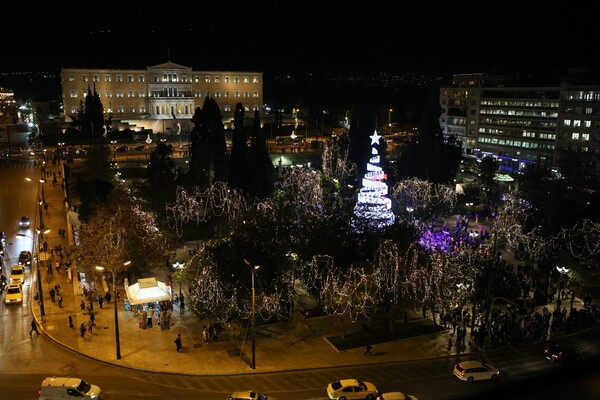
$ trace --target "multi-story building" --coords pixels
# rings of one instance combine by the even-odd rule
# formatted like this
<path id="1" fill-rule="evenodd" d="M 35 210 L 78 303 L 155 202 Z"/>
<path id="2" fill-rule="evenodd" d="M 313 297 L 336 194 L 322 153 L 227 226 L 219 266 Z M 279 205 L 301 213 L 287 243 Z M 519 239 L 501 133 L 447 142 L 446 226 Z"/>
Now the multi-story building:
<path id="1" fill-rule="evenodd" d="M 236 104 L 241 102 L 246 112 L 246 118 L 253 119 L 255 109 L 262 114 L 263 96 L 263 72 L 226 71 L 199 71 L 170 62 L 137 70 L 117 69 L 85 69 L 63 68 L 61 72 L 62 98 L 66 118 L 76 113 L 89 90 L 98 92 L 106 114 L 111 116 L 113 123 L 122 128 L 128 126 L 137 129 L 150 129 L 155 133 L 164 133 L 173 132 L 177 123 L 185 129 L 190 129 L 191 119 L 197 107 L 202 107 L 206 97 L 214 98 L 220 109 L 226 126 L 232 121 Z"/>
<path id="2" fill-rule="evenodd" d="M 455 75 L 451 83 L 440 88 L 441 117 L 440 124 L 445 136 L 452 136 L 463 145 L 463 154 L 480 157 L 491 154 L 501 162 L 501 169 L 508 171 L 520 171 L 528 162 L 557 167 L 561 149 L 573 149 L 587 155 L 586 164 L 593 169 L 592 173 L 600 173 L 598 161 L 600 154 L 600 88 L 591 86 L 572 86 L 568 83 L 537 85 L 531 80 L 512 77 L 474 74 L 470 75 Z"/>

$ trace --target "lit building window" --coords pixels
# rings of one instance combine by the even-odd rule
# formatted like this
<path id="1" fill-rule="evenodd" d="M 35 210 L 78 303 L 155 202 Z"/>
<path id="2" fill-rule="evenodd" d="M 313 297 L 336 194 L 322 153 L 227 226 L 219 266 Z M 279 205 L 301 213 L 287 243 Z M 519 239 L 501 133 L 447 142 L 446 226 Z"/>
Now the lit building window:
<path id="1" fill-rule="evenodd" d="M 566 119 L 563 121 L 563 125 L 565 126 L 569 126 L 571 125 L 571 121 L 570 119 Z"/>
<path id="2" fill-rule="evenodd" d="M 128 97 L 134 97 L 134 90 L 129 90 L 128 93 Z"/>
<path id="3" fill-rule="evenodd" d="M 220 90 L 215 90 L 215 95 L 216 99 L 217 97 L 221 97 Z"/>
<path id="4" fill-rule="evenodd" d="M 226 98 L 230 97 L 230 94 L 229 90 L 225 90 L 224 93 L 224 97 L 226 97 Z"/>
<path id="5" fill-rule="evenodd" d="M 78 112 L 77 107 L 72 106 L 74 107 L 71 108 L 71 113 L 74 114 Z"/>
<path id="6" fill-rule="evenodd" d="M 116 77 L 116 82 L 122 82 L 122 76 L 121 74 L 117 74 Z"/>
<path id="7" fill-rule="evenodd" d="M 128 75 L 128 82 L 133 82 L 134 80 L 133 75 Z"/>
<path id="8" fill-rule="evenodd" d="M 95 82 L 99 82 L 99 76 L 98 74 L 94 74 L 93 77 L 93 81 Z"/>
<path id="9" fill-rule="evenodd" d="M 111 82 L 111 76 L 110 74 L 106 74 L 104 78 L 105 82 Z"/>
<path id="10" fill-rule="evenodd" d="M 77 97 L 77 93 L 76 90 L 71 90 L 70 93 L 70 97 L 75 98 Z"/>
<path id="11" fill-rule="evenodd" d="M 240 92 L 241 91 L 237 90 L 235 91 L 234 92 L 234 97 L 239 98 L 240 96 Z"/>
<path id="12" fill-rule="evenodd" d="M 257 98 L 258 96 L 259 98 L 259 93 L 256 89 L 254 92 L 253 90 L 253 97 Z"/>
<path id="13" fill-rule="evenodd" d="M 141 107 L 140 105 L 140 111 L 141 113 L 145 113 L 146 112 L 146 108 L 143 104 Z"/>
<path id="14" fill-rule="evenodd" d="M 240 76 L 235 76 L 234 79 L 234 83 L 238 83 L 240 82 L 239 77 Z"/>
<path id="15" fill-rule="evenodd" d="M 571 138 L 573 140 L 579 140 L 579 133 L 572 133 Z"/>
<path id="16" fill-rule="evenodd" d="M 210 76 L 206 75 L 208 76 L 205 76 L 205 81 L 206 83 L 210 83 L 211 81 Z"/>
<path id="17" fill-rule="evenodd" d="M 197 97 L 201 97 L 201 90 L 195 90 L 194 96 Z"/>
<path id="18" fill-rule="evenodd" d="M 145 90 L 139 90 L 139 97 L 143 97 L 141 98 L 145 97 Z"/>
<path id="19" fill-rule="evenodd" d="M 220 76 L 215 76 L 214 78 L 214 82 L 216 83 L 220 83 Z"/>
<path id="20" fill-rule="evenodd" d="M 230 83 L 230 78 L 229 76 L 225 76 L 224 79 L 225 83 Z"/>
<path id="21" fill-rule="evenodd" d="M 111 98 L 112 96 L 112 91 L 110 90 L 106 90 L 106 96 L 107 98 Z"/>
<path id="22" fill-rule="evenodd" d="M 123 97 L 123 91 L 121 90 L 117 90 L 116 97 L 121 98 L 119 97 Z"/>
<path id="23" fill-rule="evenodd" d="M 243 94 L 243 98 L 244 96 L 245 98 L 249 97 L 249 92 L 248 90 L 244 90 Z"/>
<path id="24" fill-rule="evenodd" d="M 255 76 L 253 78 L 253 83 L 258 83 L 258 78 L 259 77 Z"/>
<path id="25" fill-rule="evenodd" d="M 135 112 L 135 106 L 130 106 L 129 111 L 133 113 Z"/>
<path id="26" fill-rule="evenodd" d="M 249 78 L 248 76 L 244 76 L 243 78 L 243 82 L 245 83 L 249 83 Z"/>
<path id="27" fill-rule="evenodd" d="M 117 112 L 120 113 L 124 113 L 124 106 L 119 106 Z"/>
<path id="28" fill-rule="evenodd" d="M 582 141 L 589 141 L 590 139 L 590 135 L 588 133 L 584 133 L 581 135 Z"/>
<path id="29" fill-rule="evenodd" d="M 83 74 L 82 77 L 83 82 L 88 82 L 88 78 L 87 74 Z"/>
<path id="30" fill-rule="evenodd" d="M 230 112 L 231 110 L 231 109 L 230 105 L 225 105 L 224 107 L 224 111 L 226 112 Z"/>
<path id="31" fill-rule="evenodd" d="M 145 76 L 143 75 L 139 75 L 139 82 L 145 82 Z"/>
<path id="32" fill-rule="evenodd" d="M 69 82 L 73 82 L 75 80 L 75 76 L 74 74 L 70 74 L 69 77 Z"/>

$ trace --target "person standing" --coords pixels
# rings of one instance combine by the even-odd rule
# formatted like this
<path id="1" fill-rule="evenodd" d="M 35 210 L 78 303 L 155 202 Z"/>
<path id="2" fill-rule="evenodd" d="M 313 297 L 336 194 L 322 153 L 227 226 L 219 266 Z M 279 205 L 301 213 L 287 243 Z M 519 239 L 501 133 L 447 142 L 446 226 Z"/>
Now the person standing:
<path id="1" fill-rule="evenodd" d="M 39 334 L 39 332 L 37 328 L 37 324 L 35 320 L 36 319 L 32 319 L 31 324 L 31 329 L 29 333 L 30 336 L 33 334 L 31 333 L 35 331 L 38 336 Z"/>
<path id="2" fill-rule="evenodd" d="M 176 351 L 179 352 L 182 350 L 182 341 L 181 336 L 179 333 L 178 335 L 174 342 L 176 345 Z"/>
<path id="3" fill-rule="evenodd" d="M 371 344 L 367 342 L 366 347 L 365 353 L 364 354 L 365 356 L 370 355 L 372 355 L 372 351 L 371 353 L 372 348 Z"/>

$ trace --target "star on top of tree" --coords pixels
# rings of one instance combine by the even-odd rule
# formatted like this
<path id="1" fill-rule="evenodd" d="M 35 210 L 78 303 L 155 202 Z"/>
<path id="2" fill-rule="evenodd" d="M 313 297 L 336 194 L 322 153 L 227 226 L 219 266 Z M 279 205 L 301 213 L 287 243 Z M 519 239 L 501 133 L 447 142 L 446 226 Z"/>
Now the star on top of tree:
<path id="1" fill-rule="evenodd" d="M 380 140 L 381 136 L 379 136 L 376 130 L 375 130 L 373 135 L 370 136 L 371 140 L 371 145 L 375 144 L 379 144 L 379 138 Z"/>

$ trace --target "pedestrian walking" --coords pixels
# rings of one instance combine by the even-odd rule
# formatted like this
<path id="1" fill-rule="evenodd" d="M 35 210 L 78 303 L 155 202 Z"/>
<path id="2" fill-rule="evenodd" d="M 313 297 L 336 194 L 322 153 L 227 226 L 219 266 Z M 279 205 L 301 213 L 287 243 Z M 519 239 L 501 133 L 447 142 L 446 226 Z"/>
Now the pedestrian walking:
<path id="1" fill-rule="evenodd" d="M 96 326 L 95 321 L 95 315 L 92 311 L 90 314 L 90 321 L 91 325 L 95 327 Z M 90 330 L 91 332 L 91 327 Z"/>
<path id="2" fill-rule="evenodd" d="M 181 336 L 179 333 L 178 336 L 175 340 L 174 342 L 176 345 L 176 351 L 179 352 L 182 350 L 182 341 Z"/>
<path id="3" fill-rule="evenodd" d="M 366 356 L 368 355 L 372 355 L 372 351 L 371 353 L 372 347 L 370 343 L 367 343 L 366 345 L 366 349 L 364 355 Z"/>
<path id="4" fill-rule="evenodd" d="M 63 299 L 62 295 L 59 294 L 57 298 L 58 304 L 60 309 L 61 307 L 62 309 L 62 305 Z"/>
<path id="5" fill-rule="evenodd" d="M 453 345 L 452 338 L 449 337 L 448 339 L 447 348 L 448 353 L 450 353 Z"/>
<path id="6" fill-rule="evenodd" d="M 69 328 L 73 328 L 74 327 L 73 322 L 72 316 L 70 314 L 68 317 L 69 324 Z"/>
<path id="7" fill-rule="evenodd" d="M 98 299 L 98 303 L 100 308 L 102 309 L 103 307 L 104 298 L 101 296 L 99 296 Z"/>
<path id="8" fill-rule="evenodd" d="M 37 324 L 35 320 L 36 319 L 32 319 L 31 324 L 31 329 L 29 333 L 30 337 L 34 331 L 39 335 L 39 332 L 37 328 Z"/>
<path id="9" fill-rule="evenodd" d="M 80 337 L 83 338 L 85 337 L 85 334 L 87 329 L 85 323 L 82 322 L 80 326 Z"/>

